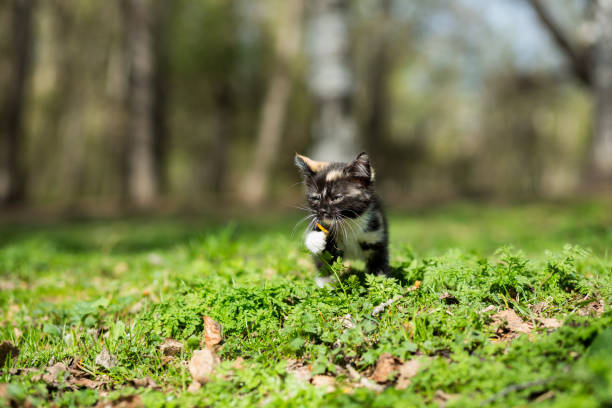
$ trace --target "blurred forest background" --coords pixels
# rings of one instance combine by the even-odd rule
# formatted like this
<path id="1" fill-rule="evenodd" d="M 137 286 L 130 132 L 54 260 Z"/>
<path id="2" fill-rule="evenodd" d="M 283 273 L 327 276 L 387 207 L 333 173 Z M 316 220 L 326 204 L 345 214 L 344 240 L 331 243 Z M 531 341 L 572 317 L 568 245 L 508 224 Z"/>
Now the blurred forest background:
<path id="1" fill-rule="evenodd" d="M 292 202 L 302 193 L 292 156 L 297 151 L 321 159 L 343 160 L 362 150 L 368 151 L 376 168 L 383 196 L 393 205 L 459 198 L 507 200 L 570 197 L 580 192 L 601 192 L 612 180 L 612 0 L 353 0 L 3 0 L 0 4 L 0 202 L 18 208 L 92 208 L 97 210 L 147 208 L 208 208 L 236 204 L 254 206 Z"/>

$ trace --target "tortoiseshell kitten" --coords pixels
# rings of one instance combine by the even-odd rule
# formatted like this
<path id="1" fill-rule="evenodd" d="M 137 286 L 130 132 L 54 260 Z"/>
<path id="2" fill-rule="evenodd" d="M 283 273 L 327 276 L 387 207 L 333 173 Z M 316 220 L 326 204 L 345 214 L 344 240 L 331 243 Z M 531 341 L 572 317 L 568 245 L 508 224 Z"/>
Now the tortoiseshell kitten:
<path id="1" fill-rule="evenodd" d="M 366 263 L 367 273 L 380 274 L 388 274 L 388 234 L 386 217 L 383 211 L 380 200 L 374 189 L 374 171 L 366 153 L 361 153 L 351 163 L 320 162 L 296 153 L 295 162 L 304 177 L 306 189 L 306 196 L 312 219 L 306 234 L 305 245 L 313 255 L 319 271 L 316 284 L 323 286 L 332 280 L 328 265 L 321 257 L 326 250 L 331 256 L 330 266 L 338 256 L 347 259 L 363 259 Z M 318 228 L 317 222 L 330 232 L 326 234 Z"/>

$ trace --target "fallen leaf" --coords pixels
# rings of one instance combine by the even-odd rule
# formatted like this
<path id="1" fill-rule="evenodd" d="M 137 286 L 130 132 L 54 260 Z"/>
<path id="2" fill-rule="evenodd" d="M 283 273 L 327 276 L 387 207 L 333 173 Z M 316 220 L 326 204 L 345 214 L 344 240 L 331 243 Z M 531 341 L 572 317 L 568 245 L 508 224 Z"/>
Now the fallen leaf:
<path id="1" fill-rule="evenodd" d="M 334 390 L 335 380 L 336 379 L 332 376 L 322 375 L 316 375 L 312 378 L 311 383 L 316 387 L 324 387 L 330 392 Z"/>
<path id="2" fill-rule="evenodd" d="M 194 380 L 202 384 L 206 383 L 214 369 L 221 361 L 214 351 L 206 349 L 194 351 L 188 366 L 189 372 Z"/>
<path id="3" fill-rule="evenodd" d="M 96 389 L 96 390 L 101 388 L 102 386 L 106 384 L 106 381 L 100 380 L 93 380 L 86 378 L 80 378 L 78 379 L 71 379 L 70 378 L 69 383 L 78 387 L 81 388 Z"/>
<path id="4" fill-rule="evenodd" d="M 19 348 L 12 343 L 12 342 L 7 340 L 0 343 L 0 367 L 4 367 L 6 362 L 7 361 L 12 358 L 16 358 L 19 354 Z"/>
<path id="5" fill-rule="evenodd" d="M 146 376 L 146 377 L 138 379 L 133 379 L 132 382 L 136 387 L 142 387 L 147 388 L 158 389 L 159 385 L 152 379 L 148 376 Z"/>
<path id="6" fill-rule="evenodd" d="M 166 338 L 160 348 L 161 351 L 164 356 L 175 356 L 181 353 L 184 349 L 183 343 L 171 338 Z"/>
<path id="7" fill-rule="evenodd" d="M 372 390 L 376 392 L 382 392 L 385 388 L 384 386 L 377 383 L 363 376 L 351 365 L 347 363 L 346 370 L 348 375 L 351 380 L 356 381 L 359 387 L 363 387 Z"/>
<path id="8" fill-rule="evenodd" d="M 389 353 L 384 353 L 379 356 L 377 361 L 375 369 L 373 373 L 370 377 L 370 379 L 376 382 L 380 383 L 384 383 L 388 381 L 391 375 L 396 373 L 396 367 L 395 358 Z"/>
<path id="9" fill-rule="evenodd" d="M 448 305 L 455 304 L 459 304 L 459 302 L 457 298 L 453 295 L 448 292 L 446 292 L 441 295 L 440 295 L 439 299 L 443 301 Z"/>
<path id="10" fill-rule="evenodd" d="M 533 400 L 533 402 L 538 403 L 551 399 L 555 396 L 555 392 L 551 390 L 548 391 L 542 394 Z"/>
<path id="11" fill-rule="evenodd" d="M 140 408 L 145 407 L 141 399 L 140 395 L 128 395 L 126 396 L 121 396 L 115 400 L 99 402 L 95 407 L 98 408 Z"/>
<path id="12" fill-rule="evenodd" d="M 293 360 L 289 360 L 287 366 L 287 372 L 292 373 L 297 379 L 301 381 L 306 382 L 310 381 L 312 377 L 311 371 L 307 365 L 300 361 Z"/>
<path id="13" fill-rule="evenodd" d="M 480 310 L 480 313 L 487 313 L 489 312 L 497 309 L 497 307 L 493 305 L 490 305 Z"/>
<path id="14" fill-rule="evenodd" d="M 346 314 L 342 316 L 341 316 L 339 320 L 342 327 L 346 329 L 350 329 L 355 327 L 355 323 L 353 322 L 353 318 L 351 314 Z"/>
<path id="15" fill-rule="evenodd" d="M 116 366 L 118 362 L 117 358 L 109 352 L 105 345 L 103 346 L 101 352 L 96 356 L 95 360 L 95 364 L 96 364 L 107 369 L 109 369 Z"/>
<path id="16" fill-rule="evenodd" d="M 56 385 L 58 381 L 58 378 L 61 373 L 68 371 L 68 368 L 66 364 L 59 362 L 61 363 L 56 363 L 46 368 L 46 372 L 41 376 L 42 380 L 48 384 Z"/>
<path id="17" fill-rule="evenodd" d="M 437 390 L 435 394 L 434 395 L 433 401 L 437 403 L 439 408 L 444 408 L 448 402 L 458 398 L 460 396 L 457 394 L 448 394 L 441 390 Z"/>
<path id="18" fill-rule="evenodd" d="M 240 357 L 237 357 L 232 364 L 232 367 L 235 369 L 243 369 L 244 367 L 244 358 Z"/>
<path id="19" fill-rule="evenodd" d="M 40 368 L 30 367 L 26 367 L 24 368 L 12 368 L 8 370 L 9 374 L 14 375 L 22 375 L 31 373 L 40 372 L 41 370 Z"/>
<path id="20" fill-rule="evenodd" d="M 581 316 L 594 316 L 599 317 L 603 314 L 605 304 L 603 300 L 599 300 L 601 301 L 594 301 L 588 304 L 584 307 L 579 310 L 578 313 Z"/>
<path id="21" fill-rule="evenodd" d="M 512 309 L 507 309 L 493 315 L 493 324 L 498 327 L 497 333 L 499 337 L 505 340 L 512 340 L 517 334 L 524 333 L 530 333 L 533 327 L 531 323 L 524 322 Z"/>
<path id="22" fill-rule="evenodd" d="M 193 380 L 192 382 L 187 389 L 188 392 L 192 392 L 192 393 L 196 392 L 201 388 L 201 384 L 197 381 Z"/>
<path id="23" fill-rule="evenodd" d="M 0 383 L 0 398 L 6 398 L 8 395 L 8 384 L 6 383 Z"/>
<path id="24" fill-rule="evenodd" d="M 540 302 L 538 303 L 537 303 L 531 307 L 531 311 L 535 314 L 540 314 L 548 307 L 548 303 L 546 302 Z"/>
<path id="25" fill-rule="evenodd" d="M 399 374 L 398 380 L 395 388 L 402 390 L 407 388 L 411 384 L 411 379 L 417 374 L 421 364 L 418 359 L 414 359 L 406 362 L 401 365 L 398 370 Z"/>
<path id="26" fill-rule="evenodd" d="M 389 306 L 403 297 L 400 295 L 398 295 L 393 298 L 386 301 L 373 308 L 372 312 L 372 316 L 376 316 L 382 312 L 383 312 L 385 308 Z"/>
<path id="27" fill-rule="evenodd" d="M 203 316 L 204 324 L 204 332 L 205 342 L 206 348 L 210 349 L 214 349 L 222 340 L 222 326 L 217 322 L 209 316 Z"/>
<path id="28" fill-rule="evenodd" d="M 554 318 L 551 318 L 539 317 L 535 319 L 537 320 L 536 321 L 541 324 L 542 327 L 550 329 L 554 329 L 558 328 L 562 326 L 562 323 L 558 320 Z"/>

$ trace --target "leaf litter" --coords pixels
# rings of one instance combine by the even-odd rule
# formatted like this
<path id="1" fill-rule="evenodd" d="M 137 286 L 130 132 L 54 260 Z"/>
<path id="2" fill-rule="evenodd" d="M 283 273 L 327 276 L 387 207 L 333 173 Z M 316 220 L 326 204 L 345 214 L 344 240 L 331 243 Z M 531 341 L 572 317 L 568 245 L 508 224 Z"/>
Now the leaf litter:
<path id="1" fill-rule="evenodd" d="M 222 335 L 222 326 L 209 316 L 203 316 L 204 326 L 204 336 L 206 348 L 194 351 L 188 365 L 188 369 L 193 380 L 192 384 L 189 387 L 189 391 L 194 392 L 198 390 L 202 385 L 208 382 L 212 373 L 221 361 L 216 351 L 217 351 L 219 344 L 223 340 Z"/>

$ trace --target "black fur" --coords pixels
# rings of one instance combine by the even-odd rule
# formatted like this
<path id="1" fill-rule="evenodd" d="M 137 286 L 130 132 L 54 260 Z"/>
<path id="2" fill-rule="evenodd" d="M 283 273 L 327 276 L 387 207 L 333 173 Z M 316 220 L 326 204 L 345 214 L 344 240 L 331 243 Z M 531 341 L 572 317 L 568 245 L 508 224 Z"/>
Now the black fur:
<path id="1" fill-rule="evenodd" d="M 367 154 L 362 153 L 351 163 L 328 163 L 316 162 L 303 156 L 296 155 L 295 162 L 304 177 L 308 206 L 316 217 L 310 226 L 310 231 L 318 231 L 317 222 L 331 231 L 327 237 L 325 249 L 330 259 L 316 255 L 315 261 L 320 271 L 327 276 L 329 272 L 328 263 L 331 264 L 336 258 L 357 255 L 365 260 L 368 273 L 387 274 L 389 270 L 388 261 L 388 238 L 387 223 L 381 202 L 374 188 L 374 173 Z M 347 255 L 349 245 L 352 253 Z"/>

